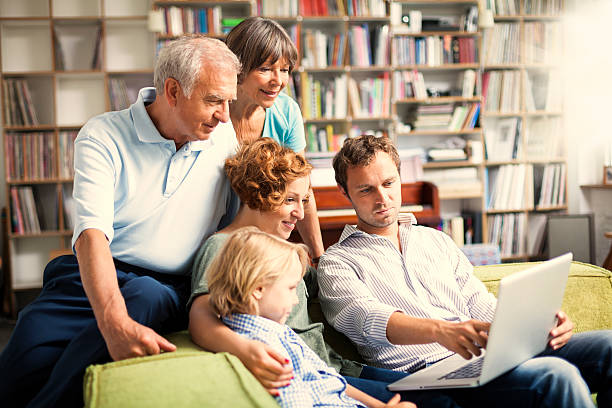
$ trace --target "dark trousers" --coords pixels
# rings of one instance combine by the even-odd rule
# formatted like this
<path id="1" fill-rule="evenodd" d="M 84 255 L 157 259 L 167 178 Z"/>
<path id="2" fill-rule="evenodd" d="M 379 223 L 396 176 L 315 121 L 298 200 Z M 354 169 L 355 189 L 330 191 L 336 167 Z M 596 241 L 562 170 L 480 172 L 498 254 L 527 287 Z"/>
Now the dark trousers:
<path id="1" fill-rule="evenodd" d="M 0 405 L 8 407 L 60 407 L 83 407 L 83 375 L 87 366 L 94 363 L 103 363 L 111 361 L 105 342 L 99 330 L 91 307 L 82 285 L 77 261 L 74 255 L 58 257 L 50 262 L 45 269 L 42 290 L 38 298 L 20 312 L 16 326 L 7 346 L 0 356 Z M 161 274 L 120 262 L 115 261 L 119 286 L 131 318 L 161 334 L 187 328 L 187 317 L 185 305 L 190 285 L 188 277 Z"/>
<path id="2" fill-rule="evenodd" d="M 555 351 L 549 349 L 481 387 L 472 388 L 401 392 L 402 400 L 414 401 L 419 408 L 432 407 L 484 407 L 506 407 L 585 408 L 594 406 L 590 394 L 598 392 L 597 400 L 599 408 L 612 408 L 612 330 L 601 330 L 575 334 L 565 346 Z M 388 400 L 394 394 L 385 389 L 384 385 L 401 379 L 408 374 L 384 369 L 365 366 L 360 378 L 345 377 L 348 383 L 363 391 L 384 401 Z"/>

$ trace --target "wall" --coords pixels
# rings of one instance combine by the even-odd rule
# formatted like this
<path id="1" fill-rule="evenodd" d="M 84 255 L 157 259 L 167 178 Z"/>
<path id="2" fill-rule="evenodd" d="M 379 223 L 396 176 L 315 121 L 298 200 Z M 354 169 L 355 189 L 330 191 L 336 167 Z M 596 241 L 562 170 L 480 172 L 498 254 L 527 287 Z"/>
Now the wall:
<path id="1" fill-rule="evenodd" d="M 610 241 L 603 236 L 604 231 L 612 231 L 612 190 L 585 190 L 578 186 L 585 184 L 600 184 L 602 179 L 605 146 L 612 144 L 612 83 L 610 79 L 610 70 L 612 66 L 612 54 L 609 50 L 610 25 L 612 24 L 612 3 L 605 0 L 594 1 L 580 0 L 567 1 L 568 11 L 564 23 L 566 37 L 564 90 L 565 132 L 568 150 L 568 204 L 570 213 L 595 213 L 596 263 L 601 265 L 610 247 Z"/>

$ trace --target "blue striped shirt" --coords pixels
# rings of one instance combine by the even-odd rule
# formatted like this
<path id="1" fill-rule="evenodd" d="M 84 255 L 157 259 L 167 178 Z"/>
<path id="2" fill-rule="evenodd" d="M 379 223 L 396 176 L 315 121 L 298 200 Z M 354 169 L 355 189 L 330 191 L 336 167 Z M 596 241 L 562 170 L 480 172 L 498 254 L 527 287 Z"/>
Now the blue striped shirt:
<path id="1" fill-rule="evenodd" d="M 461 251 L 446 234 L 431 228 L 401 223 L 399 229 L 401 254 L 390 240 L 384 237 L 366 233 L 350 225 L 346 225 L 338 243 L 330 247 L 320 259 L 318 271 L 319 293 L 325 317 L 335 328 L 349 337 L 368 364 L 398 371 L 411 371 L 454 354 L 437 343 L 406 345 L 394 345 L 389 342 L 386 335 L 387 323 L 392 314 L 398 311 L 417 318 L 435 319 L 458 322 L 473 319 L 492 321 L 496 300 L 473 274 L 473 267 Z"/>
<path id="2" fill-rule="evenodd" d="M 289 327 L 259 316 L 243 314 L 233 314 L 223 318 L 224 323 L 234 331 L 250 339 L 255 339 L 263 342 L 271 346 L 289 360 L 293 367 L 294 377 L 288 386 L 279 389 L 280 395 L 276 400 L 283 408 L 312 407 L 364 407 L 360 402 L 346 395 L 347 381 L 332 368 L 327 366 Z"/>

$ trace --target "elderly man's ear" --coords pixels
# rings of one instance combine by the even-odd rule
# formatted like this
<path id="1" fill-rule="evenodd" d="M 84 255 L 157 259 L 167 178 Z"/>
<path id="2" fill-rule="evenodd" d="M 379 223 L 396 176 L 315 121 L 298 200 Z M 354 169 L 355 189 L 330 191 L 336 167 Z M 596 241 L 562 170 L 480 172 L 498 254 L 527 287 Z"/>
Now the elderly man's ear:
<path id="1" fill-rule="evenodd" d="M 172 78 L 166 78 L 164 85 L 164 95 L 168 103 L 171 107 L 175 107 L 177 103 L 178 97 L 180 92 L 182 92 L 180 85 L 176 79 Z"/>

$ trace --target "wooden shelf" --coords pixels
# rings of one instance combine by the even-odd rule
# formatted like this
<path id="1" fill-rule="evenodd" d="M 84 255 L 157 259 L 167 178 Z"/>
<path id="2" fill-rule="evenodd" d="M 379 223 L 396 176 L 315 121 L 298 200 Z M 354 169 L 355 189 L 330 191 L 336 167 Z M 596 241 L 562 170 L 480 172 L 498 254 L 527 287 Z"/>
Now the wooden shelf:
<path id="1" fill-rule="evenodd" d="M 458 131 L 439 130 L 433 131 L 435 130 L 421 131 L 415 130 L 408 133 L 398 133 L 398 136 L 429 136 L 442 135 L 446 136 L 459 135 L 472 135 L 481 134 L 482 130 L 478 128 L 476 129 L 469 129 Z"/>
<path id="2" fill-rule="evenodd" d="M 481 165 L 481 163 L 474 163 L 468 160 L 464 160 L 460 161 L 447 161 L 431 162 L 427 162 L 423 164 L 423 169 L 435 169 L 447 168 L 470 167 L 477 167 Z"/>
<path id="3" fill-rule="evenodd" d="M 469 97 L 467 98 L 455 96 L 448 96 L 446 97 L 433 97 L 424 99 L 410 98 L 403 99 L 399 99 L 394 102 L 397 104 L 440 104 L 451 103 L 474 102 L 481 102 L 482 98 L 479 96 Z"/>
<path id="4" fill-rule="evenodd" d="M 612 190 L 612 184 L 590 184 L 588 185 L 580 185 L 580 188 L 583 189 L 602 189 L 606 190 L 608 189 Z"/>

